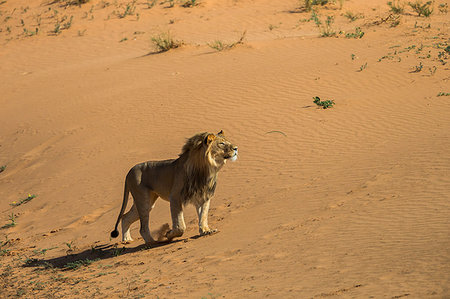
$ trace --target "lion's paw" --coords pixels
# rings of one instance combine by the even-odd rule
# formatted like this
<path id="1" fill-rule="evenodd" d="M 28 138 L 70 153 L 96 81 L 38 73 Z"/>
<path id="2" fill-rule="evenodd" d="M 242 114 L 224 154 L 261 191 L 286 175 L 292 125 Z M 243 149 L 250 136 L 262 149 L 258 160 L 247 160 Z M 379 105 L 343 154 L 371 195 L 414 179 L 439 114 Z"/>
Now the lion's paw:
<path id="1" fill-rule="evenodd" d="M 200 236 L 203 236 L 210 235 L 218 233 L 218 230 L 216 229 L 207 229 L 209 230 L 202 231 L 200 232 Z"/>

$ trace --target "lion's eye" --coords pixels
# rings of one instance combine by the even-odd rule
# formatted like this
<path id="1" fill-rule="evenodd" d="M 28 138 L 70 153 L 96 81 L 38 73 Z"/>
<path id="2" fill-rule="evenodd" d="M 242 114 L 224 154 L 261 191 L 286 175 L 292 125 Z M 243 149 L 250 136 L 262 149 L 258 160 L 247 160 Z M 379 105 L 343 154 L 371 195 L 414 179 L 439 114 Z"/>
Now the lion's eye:
<path id="1" fill-rule="evenodd" d="M 218 144 L 224 146 L 226 144 L 223 142 L 221 142 Z"/>

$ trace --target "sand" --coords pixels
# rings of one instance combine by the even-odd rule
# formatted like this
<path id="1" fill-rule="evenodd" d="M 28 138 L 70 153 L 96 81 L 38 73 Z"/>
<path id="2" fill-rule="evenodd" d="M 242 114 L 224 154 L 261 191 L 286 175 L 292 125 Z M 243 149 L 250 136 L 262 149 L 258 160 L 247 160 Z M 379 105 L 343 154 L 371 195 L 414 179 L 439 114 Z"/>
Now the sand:
<path id="1" fill-rule="evenodd" d="M 0 1 L 0 166 L 6 166 L 0 174 L 0 297 L 192 298 L 304 298 L 327 297 L 386 298 L 450 298 L 450 174 L 449 19 L 441 1 L 435 1 L 432 17 L 418 16 L 408 5 L 400 16 L 391 14 L 385 0 L 350 1 L 315 8 L 322 27 L 317 27 L 310 13 L 302 10 L 298 1 L 202 0 L 197 7 L 185 8 L 181 4 L 146 1 L 90 1 L 80 6 L 42 0 L 16 1 Z M 133 243 L 125 244 L 109 237 L 120 209 L 124 178 L 129 168 L 141 161 L 176 158 L 186 138 L 200 132 L 222 130 L 239 148 L 240 158 L 222 169 L 210 213 L 210 225 L 220 233 L 199 238 L 195 208 L 186 206 L 186 233 L 171 243 L 145 249 L 137 223 L 132 226 Z M 152 232 L 170 221 L 169 203 L 159 200 L 149 219 Z M 159 54 L 150 39 L 167 31 L 183 46 Z M 336 32 L 335 37 L 321 37 L 327 15 L 335 18 L 328 33 Z M 322 109 L 313 103 L 313 96 L 336 103 L 332 108 Z M 220 52 L 210 47 L 217 41 L 231 47 Z M 37 196 L 15 207 L 30 194 Z M 358 17 L 350 22 L 347 11 Z"/>

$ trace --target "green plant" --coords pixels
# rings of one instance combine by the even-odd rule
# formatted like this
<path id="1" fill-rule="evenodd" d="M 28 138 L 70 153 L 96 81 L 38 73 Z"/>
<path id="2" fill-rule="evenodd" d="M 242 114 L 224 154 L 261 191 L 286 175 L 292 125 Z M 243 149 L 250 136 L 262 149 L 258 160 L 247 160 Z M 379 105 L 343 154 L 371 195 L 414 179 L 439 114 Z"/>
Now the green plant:
<path id="1" fill-rule="evenodd" d="M 351 59 L 354 60 L 357 58 L 355 54 L 352 53 L 351 55 Z"/>
<path id="2" fill-rule="evenodd" d="M 317 5 L 321 5 L 322 6 L 330 2 L 331 1 L 325 0 L 300 0 L 301 5 L 302 5 L 306 11 L 310 11 L 311 10 L 313 6 Z M 303 5 L 302 4 L 303 2 Z"/>
<path id="3" fill-rule="evenodd" d="M 180 6 L 185 7 L 193 7 L 198 5 L 198 1 L 196 0 L 188 0 L 186 1 Z"/>
<path id="4" fill-rule="evenodd" d="M 33 249 L 33 253 L 38 254 L 45 255 L 47 251 L 52 250 L 57 248 L 59 247 L 52 247 L 50 248 L 46 248 L 39 250 L 35 249 L 34 251 Z"/>
<path id="5" fill-rule="evenodd" d="M 332 16 L 327 16 L 327 20 L 326 18 L 325 23 L 322 27 L 321 25 L 321 37 L 331 37 L 336 35 L 336 32 L 333 30 L 332 25 L 334 22 L 334 17 Z"/>
<path id="6" fill-rule="evenodd" d="M 318 16 L 317 12 L 313 10 L 311 14 L 311 18 L 309 19 L 313 20 L 317 27 L 320 27 L 321 23 L 322 24 Z"/>
<path id="7" fill-rule="evenodd" d="M 10 223 L 8 223 L 2 226 L 1 228 L 4 229 L 8 228 L 13 227 L 16 225 L 16 215 L 14 213 L 10 213 L 12 214 L 9 216 Z"/>
<path id="8" fill-rule="evenodd" d="M 246 31 L 244 31 L 241 35 L 241 37 L 236 41 L 232 43 L 225 43 L 219 40 L 217 40 L 211 43 L 207 43 L 208 46 L 217 51 L 221 51 L 231 49 L 240 44 L 243 44 L 246 35 Z"/>
<path id="9" fill-rule="evenodd" d="M 127 39 L 129 38 L 125 37 L 123 38 L 118 42 L 123 42 L 129 40 Z"/>
<path id="10" fill-rule="evenodd" d="M 448 4 L 446 3 L 441 3 L 443 4 L 439 4 L 438 8 L 440 12 L 440 13 L 445 14 L 447 14 L 448 10 Z"/>
<path id="11" fill-rule="evenodd" d="M 410 72 L 414 73 L 417 73 L 422 71 L 423 67 L 422 61 L 421 63 L 420 61 L 419 65 L 414 66 L 412 71 Z"/>
<path id="12" fill-rule="evenodd" d="M 431 67 L 429 69 L 431 75 L 434 75 L 436 73 L 437 69 L 437 67 L 435 66 Z"/>
<path id="13" fill-rule="evenodd" d="M 334 100 L 326 100 L 322 101 L 319 96 L 315 96 L 314 98 L 313 96 L 313 101 L 318 107 L 322 107 L 323 109 L 332 108 L 335 104 Z"/>
<path id="14" fill-rule="evenodd" d="M 65 23 L 62 24 L 61 30 L 69 29 L 72 25 L 73 17 L 72 15 L 69 20 Z M 64 21 L 66 19 L 65 17 Z"/>
<path id="15" fill-rule="evenodd" d="M 39 28 L 35 28 L 37 29 L 35 31 L 31 31 L 26 28 L 23 28 L 23 33 L 27 36 L 32 36 L 38 34 L 39 30 Z"/>
<path id="16" fill-rule="evenodd" d="M 37 195 L 32 194 L 28 194 L 27 198 L 21 199 L 17 202 L 13 202 L 10 204 L 11 206 L 16 207 L 21 205 L 27 203 L 33 199 L 37 197 Z"/>
<path id="17" fill-rule="evenodd" d="M 4 171 L 5 171 L 7 166 L 6 165 L 2 165 L 1 167 L 0 165 L 0 173 Z"/>
<path id="18" fill-rule="evenodd" d="M 432 14 L 434 9 L 432 8 L 433 2 L 434 1 L 427 1 L 426 3 L 422 3 L 422 1 L 421 0 L 417 0 L 414 2 L 408 2 L 408 4 L 414 11 L 418 13 L 418 16 L 422 16 L 428 17 Z"/>
<path id="19" fill-rule="evenodd" d="M 133 0 L 132 2 L 127 3 L 127 4 L 124 11 L 122 13 L 118 13 L 117 16 L 120 18 L 124 18 L 129 15 L 133 15 L 135 11 L 136 7 L 136 4 L 137 0 Z"/>
<path id="20" fill-rule="evenodd" d="M 157 1 L 158 0 L 147 0 L 147 8 L 150 9 L 154 7 Z"/>
<path id="21" fill-rule="evenodd" d="M 118 246 L 116 245 L 113 250 L 112 253 L 112 255 L 116 257 L 121 255 L 125 250 L 125 247 L 120 248 L 116 247 Z"/>
<path id="22" fill-rule="evenodd" d="M 350 11 L 348 11 L 344 14 L 344 18 L 345 17 L 351 22 L 355 21 L 363 16 L 355 14 Z"/>
<path id="23" fill-rule="evenodd" d="M 358 71 L 358 72 L 362 72 L 363 70 L 367 68 L 367 61 L 365 64 L 361 65 Z"/>
<path id="24" fill-rule="evenodd" d="M 72 244 L 73 246 L 73 241 L 69 242 L 65 242 L 65 244 L 68 248 L 67 252 L 68 250 L 68 252 L 73 251 Z"/>
<path id="25" fill-rule="evenodd" d="M 404 3 L 403 3 L 399 0 L 395 0 L 387 2 L 387 4 L 390 8 L 390 11 L 395 14 L 402 14 L 404 11 Z"/>
<path id="26" fill-rule="evenodd" d="M 437 95 L 437 97 L 446 96 L 450 96 L 450 93 L 443 92 L 439 92 Z"/>
<path id="27" fill-rule="evenodd" d="M 180 47 L 182 44 L 182 42 L 177 40 L 173 39 L 169 32 L 165 33 L 162 33 L 156 36 L 152 37 L 152 41 L 157 50 L 158 53 L 169 51 L 170 49 L 174 49 Z"/>
<path id="28" fill-rule="evenodd" d="M 93 263 L 94 262 L 99 260 L 99 258 L 92 260 L 91 260 L 87 258 L 84 260 L 80 260 L 72 262 L 70 262 L 64 265 L 63 268 L 65 270 L 75 270 L 82 266 L 87 266 Z"/>
<path id="29" fill-rule="evenodd" d="M 346 33 L 345 36 L 347 38 L 352 38 L 359 39 L 363 37 L 365 33 L 362 31 L 360 27 L 358 27 L 356 28 L 354 33 Z"/>

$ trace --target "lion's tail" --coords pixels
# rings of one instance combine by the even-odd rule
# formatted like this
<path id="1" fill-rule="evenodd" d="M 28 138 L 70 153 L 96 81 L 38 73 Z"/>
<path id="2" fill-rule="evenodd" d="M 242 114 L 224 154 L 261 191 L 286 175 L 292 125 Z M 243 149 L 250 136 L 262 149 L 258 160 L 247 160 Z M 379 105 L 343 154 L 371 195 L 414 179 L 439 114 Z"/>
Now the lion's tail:
<path id="1" fill-rule="evenodd" d="M 115 227 L 115 228 L 111 233 L 111 237 L 114 238 L 118 237 L 119 233 L 118 228 L 117 230 L 120 221 L 123 215 L 127 205 L 129 196 L 129 190 L 127 180 L 126 178 L 125 183 L 124 190 L 123 201 L 120 213 L 119 214 Z"/>

